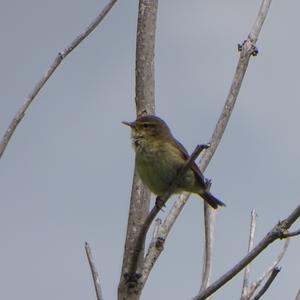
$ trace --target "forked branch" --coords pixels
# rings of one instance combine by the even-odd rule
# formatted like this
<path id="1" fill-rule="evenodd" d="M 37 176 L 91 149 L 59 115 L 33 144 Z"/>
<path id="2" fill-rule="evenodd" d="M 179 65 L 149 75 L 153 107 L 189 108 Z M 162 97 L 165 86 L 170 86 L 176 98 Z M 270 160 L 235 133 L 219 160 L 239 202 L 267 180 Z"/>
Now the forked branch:
<path id="1" fill-rule="evenodd" d="M 241 260 L 231 269 L 212 284 L 205 290 L 197 295 L 193 300 L 203 300 L 211 295 L 230 280 L 235 276 L 243 269 L 253 260 L 265 249 L 273 242 L 278 239 L 284 239 L 289 237 L 288 230 L 292 225 L 300 216 L 300 204 L 288 217 L 274 226 L 272 230 L 268 232 L 266 236 Z"/>
<path id="2" fill-rule="evenodd" d="M 258 288 L 262 283 L 264 281 L 268 278 L 273 274 L 274 270 L 279 268 L 278 266 L 280 262 L 287 250 L 289 244 L 289 240 L 290 239 L 286 238 L 282 249 L 277 258 L 274 262 L 268 269 L 268 270 L 261 275 L 259 279 L 251 283 L 251 286 L 249 282 L 250 272 L 250 264 L 249 264 L 245 267 L 243 284 L 242 291 L 241 300 L 250 300 L 251 298 Z M 254 244 L 254 240 L 256 225 L 256 214 L 255 210 L 252 210 L 251 214 L 250 233 L 249 239 L 248 252 L 250 252 L 253 248 Z M 271 284 L 268 283 L 267 288 L 269 288 Z M 263 288 L 265 287 L 267 282 L 266 282 Z"/>
<path id="3" fill-rule="evenodd" d="M 262 288 L 258 293 L 253 299 L 254 300 L 259 300 L 267 290 L 270 286 L 278 274 L 281 270 L 279 267 L 277 267 L 273 269 L 270 276 Z"/>

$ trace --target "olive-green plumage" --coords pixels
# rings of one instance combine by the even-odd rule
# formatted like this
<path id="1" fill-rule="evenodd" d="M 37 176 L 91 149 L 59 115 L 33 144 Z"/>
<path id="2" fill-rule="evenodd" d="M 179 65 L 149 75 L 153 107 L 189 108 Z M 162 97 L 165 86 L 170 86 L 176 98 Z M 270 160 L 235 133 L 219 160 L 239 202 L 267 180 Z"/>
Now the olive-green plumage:
<path id="1" fill-rule="evenodd" d="M 139 176 L 149 189 L 156 195 L 160 196 L 164 194 L 189 156 L 185 148 L 175 139 L 166 123 L 161 119 L 155 116 L 150 115 L 139 118 L 133 122 L 122 122 L 132 128 L 131 136 L 136 155 L 136 166 Z M 219 200 L 211 194 L 206 180 L 196 164 L 192 162 L 190 167 L 178 184 L 175 193 L 185 191 L 199 194 L 209 205 L 216 209 L 219 206 L 226 206 L 223 202 Z"/>

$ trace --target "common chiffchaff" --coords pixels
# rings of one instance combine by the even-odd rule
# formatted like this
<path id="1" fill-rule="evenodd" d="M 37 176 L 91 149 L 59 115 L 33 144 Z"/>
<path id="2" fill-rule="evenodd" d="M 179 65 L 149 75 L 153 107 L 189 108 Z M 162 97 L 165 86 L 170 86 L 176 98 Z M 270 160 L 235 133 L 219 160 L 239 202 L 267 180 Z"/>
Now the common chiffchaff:
<path id="1" fill-rule="evenodd" d="M 139 118 L 133 122 L 122 122 L 131 127 L 131 136 L 134 149 L 136 153 L 136 165 L 137 171 L 141 179 L 148 188 L 157 196 L 162 196 L 167 190 L 181 168 L 189 157 L 188 153 L 181 143 L 175 139 L 166 123 L 161 119 L 152 115 L 148 115 Z M 215 209 L 219 206 L 225 206 L 225 204 L 210 193 L 208 181 L 205 178 L 196 164 L 192 162 L 189 169 L 185 173 L 179 182 L 174 193 L 185 191 L 195 193 L 201 196 L 209 205 Z"/>

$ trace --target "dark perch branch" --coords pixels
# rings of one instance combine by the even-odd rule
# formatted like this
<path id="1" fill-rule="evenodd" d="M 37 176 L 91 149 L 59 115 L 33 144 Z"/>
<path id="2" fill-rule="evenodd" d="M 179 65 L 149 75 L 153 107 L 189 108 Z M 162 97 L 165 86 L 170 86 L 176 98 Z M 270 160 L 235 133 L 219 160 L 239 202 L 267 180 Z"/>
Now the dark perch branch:
<path id="1" fill-rule="evenodd" d="M 92 23 L 88 27 L 87 29 L 72 41 L 70 45 L 66 47 L 63 51 L 58 54 L 49 68 L 45 74 L 30 93 L 21 107 L 14 117 L 4 135 L 0 143 L 0 160 L 14 132 L 18 125 L 25 115 L 26 111 L 36 96 L 54 72 L 58 67 L 64 58 L 78 46 L 93 30 L 97 27 L 113 6 L 117 0 L 111 0 L 104 8 Z"/>
<path id="2" fill-rule="evenodd" d="M 271 285 L 274 280 L 278 274 L 281 270 L 279 267 L 275 267 L 277 268 L 274 268 L 270 276 L 262 288 L 258 293 L 253 299 L 254 300 L 259 300 Z"/>
<path id="3" fill-rule="evenodd" d="M 91 271 L 95 289 L 96 293 L 97 300 L 103 300 L 103 297 L 100 284 L 100 280 L 99 275 L 96 268 L 93 258 L 90 246 L 89 245 L 86 241 L 85 244 L 85 249 L 87 257 Z"/>
<path id="4" fill-rule="evenodd" d="M 137 280 L 136 275 L 137 269 L 138 259 L 143 248 L 145 239 L 150 226 L 162 207 L 164 206 L 167 201 L 174 192 L 178 183 L 181 179 L 190 166 L 190 165 L 199 155 L 203 150 L 208 148 L 208 145 L 204 144 L 202 145 L 198 145 L 184 165 L 180 170 L 165 194 L 159 197 L 159 205 L 155 205 L 150 212 L 147 217 L 139 233 L 135 246 L 134 250 L 134 254 L 132 258 L 131 266 L 128 273 L 129 277 L 128 276 L 129 280 Z"/>
<path id="5" fill-rule="evenodd" d="M 265 249 L 272 243 L 277 239 L 281 239 L 288 238 L 288 230 L 291 226 L 300 216 L 300 204 L 288 217 L 274 226 L 272 230 L 268 232 L 266 236 L 260 241 L 256 247 L 251 251 L 230 270 L 222 276 L 202 292 L 197 295 L 193 300 L 203 300 L 211 295 L 230 280 L 249 264 L 253 260 Z"/>

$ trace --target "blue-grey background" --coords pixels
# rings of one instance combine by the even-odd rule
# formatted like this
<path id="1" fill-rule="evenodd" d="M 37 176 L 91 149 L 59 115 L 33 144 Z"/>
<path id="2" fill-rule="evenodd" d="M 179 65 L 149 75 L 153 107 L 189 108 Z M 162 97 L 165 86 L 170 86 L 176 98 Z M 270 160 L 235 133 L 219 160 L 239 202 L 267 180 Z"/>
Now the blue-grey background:
<path id="1" fill-rule="evenodd" d="M 134 91 L 135 39 L 138 1 L 129 0 L 118 2 L 97 30 L 66 59 L 35 100 L 14 135 L 0 163 L 0 238 L 0 299 L 10 300 L 21 299 L 96 299 L 84 250 L 84 240 L 91 245 L 100 274 L 105 299 L 115 299 L 120 272 L 126 227 L 134 157 L 129 138 L 129 130 L 121 124 L 122 119 L 130 121 L 135 118 Z M 286 217 L 299 203 L 300 142 L 299 137 L 299 0 L 274 1 L 258 41 L 259 55 L 251 60 L 235 109 L 223 139 L 205 175 L 213 180 L 212 191 L 228 205 L 217 216 L 213 279 L 218 278 L 245 254 L 248 240 L 250 210 L 256 208 L 258 216 L 256 242 L 280 219 Z M 224 104 L 238 59 L 237 44 L 246 38 L 256 17 L 261 1 L 230 1 L 164 0 L 159 3 L 156 49 L 156 112 L 169 123 L 175 136 L 192 152 L 196 144 L 208 141 Z M 0 0 L 1 51 L 0 62 L 0 131 L 2 135 L 19 107 L 58 53 L 83 30 L 105 5 L 105 1 L 61 0 L 32 0 L 22 1 Z M 201 277 L 203 234 L 202 201 L 193 195 L 189 201 L 167 240 L 165 249 L 149 278 L 142 299 L 191 299 L 198 290 Z M 264 299 L 294 299 L 300 285 L 299 238 L 294 238 L 282 263 L 282 270 Z M 282 242 L 275 242 L 253 263 L 252 280 L 256 278 L 269 267 L 282 247 Z M 238 276 L 214 296 L 215 300 L 239 298 L 242 278 Z M 174 200 L 170 199 L 167 210 Z"/>

